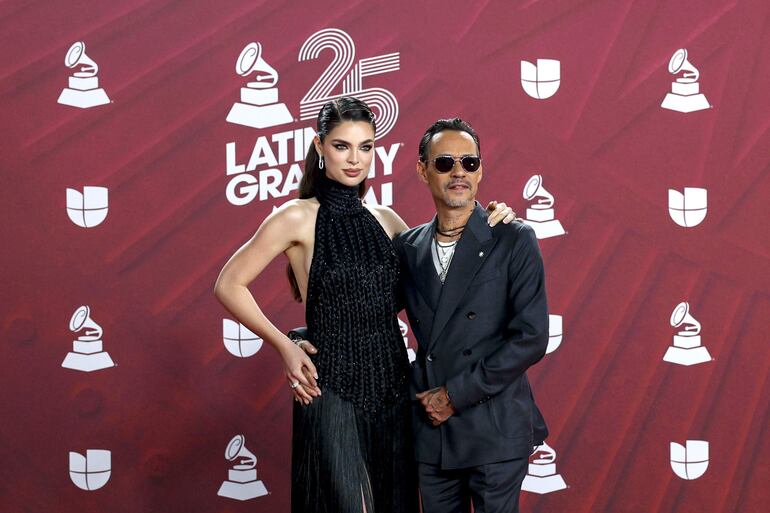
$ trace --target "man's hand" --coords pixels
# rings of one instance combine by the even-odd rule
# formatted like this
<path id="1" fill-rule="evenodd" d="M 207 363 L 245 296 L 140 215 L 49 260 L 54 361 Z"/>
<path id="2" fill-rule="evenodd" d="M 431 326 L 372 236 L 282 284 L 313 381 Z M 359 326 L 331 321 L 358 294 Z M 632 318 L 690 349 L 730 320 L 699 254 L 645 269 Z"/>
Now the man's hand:
<path id="1" fill-rule="evenodd" d="M 427 415 L 433 426 L 438 426 L 457 412 L 451 403 L 447 394 L 447 390 L 445 386 L 441 386 L 427 391 L 416 394 L 416 398 L 420 401 Z"/>
<path id="2" fill-rule="evenodd" d="M 494 226 L 500 222 L 507 224 L 516 221 L 521 221 L 521 218 L 518 218 L 515 212 L 503 202 L 490 201 L 487 207 L 487 212 L 490 214 L 487 221 L 490 226 Z"/>
<path id="3" fill-rule="evenodd" d="M 299 340 L 296 344 L 308 354 L 313 355 L 317 354 L 318 352 L 317 348 L 314 347 L 309 341 L 305 340 Z"/>

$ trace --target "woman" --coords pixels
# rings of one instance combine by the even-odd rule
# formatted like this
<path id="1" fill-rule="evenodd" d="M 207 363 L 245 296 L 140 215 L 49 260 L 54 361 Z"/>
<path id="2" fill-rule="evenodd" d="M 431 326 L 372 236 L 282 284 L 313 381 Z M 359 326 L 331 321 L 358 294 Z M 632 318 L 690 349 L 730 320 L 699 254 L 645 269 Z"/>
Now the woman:
<path id="1" fill-rule="evenodd" d="M 318 512 L 331 513 L 417 513 L 418 504 L 412 449 L 408 389 L 408 361 L 397 319 L 396 292 L 399 264 L 390 240 L 408 226 L 388 207 L 364 205 L 360 200 L 374 152 L 375 120 L 370 108 L 355 98 L 345 97 L 326 103 L 318 114 L 317 134 L 308 150 L 298 199 L 289 201 L 267 217 L 251 240 L 241 247 L 225 265 L 214 288 L 216 296 L 238 320 L 279 351 L 294 398 L 292 446 L 292 511 L 296 513 Z M 267 319 L 248 290 L 247 285 L 280 253 L 288 255 L 290 280 L 296 300 L 305 302 L 309 338 L 318 349 L 312 359 Z M 510 211 L 502 203 L 492 216 L 498 221 Z"/>

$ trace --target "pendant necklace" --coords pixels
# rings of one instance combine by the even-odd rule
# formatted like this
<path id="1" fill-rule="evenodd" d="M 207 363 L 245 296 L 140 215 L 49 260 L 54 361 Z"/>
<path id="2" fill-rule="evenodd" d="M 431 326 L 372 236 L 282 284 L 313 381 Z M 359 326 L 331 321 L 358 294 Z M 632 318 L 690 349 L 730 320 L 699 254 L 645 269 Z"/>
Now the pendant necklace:
<path id="1" fill-rule="evenodd" d="M 434 248 L 441 271 L 439 278 L 442 284 L 444 283 L 449 268 L 455 252 L 455 247 L 458 241 L 453 241 L 449 243 L 442 243 L 438 241 L 437 236 L 434 235 Z"/>

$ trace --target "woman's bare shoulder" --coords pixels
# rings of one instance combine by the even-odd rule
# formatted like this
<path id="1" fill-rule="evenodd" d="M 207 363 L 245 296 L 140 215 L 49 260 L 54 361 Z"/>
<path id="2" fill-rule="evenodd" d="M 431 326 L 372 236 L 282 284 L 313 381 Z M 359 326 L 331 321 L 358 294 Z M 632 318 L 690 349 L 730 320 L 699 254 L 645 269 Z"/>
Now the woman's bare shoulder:
<path id="1" fill-rule="evenodd" d="M 292 199 L 275 208 L 268 218 L 274 218 L 282 221 L 291 222 L 296 222 L 301 223 L 307 220 L 309 215 L 315 215 L 319 207 L 319 203 L 316 198 L 309 198 L 307 199 Z"/>
<path id="2" fill-rule="evenodd" d="M 403 220 L 394 210 L 387 206 L 379 205 L 366 205 L 367 207 L 380 222 L 383 226 L 388 234 L 392 237 L 409 228 Z"/>
<path id="3" fill-rule="evenodd" d="M 315 198 L 307 199 L 292 199 L 275 208 L 263 221 L 258 232 L 262 232 L 272 234 L 281 238 L 288 238 L 294 241 L 300 240 L 304 240 L 309 233 L 312 233 L 319 205 Z"/>

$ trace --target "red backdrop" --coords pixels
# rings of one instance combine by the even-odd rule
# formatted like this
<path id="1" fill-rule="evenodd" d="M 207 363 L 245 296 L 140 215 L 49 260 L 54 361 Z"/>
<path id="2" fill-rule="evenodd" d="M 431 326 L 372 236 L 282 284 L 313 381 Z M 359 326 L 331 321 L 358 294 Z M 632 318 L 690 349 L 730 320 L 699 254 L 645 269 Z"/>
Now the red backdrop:
<path id="1" fill-rule="evenodd" d="M 227 200 L 226 145 L 234 142 L 236 162 L 246 164 L 258 138 L 313 125 L 299 119 L 299 102 L 333 59 L 328 49 L 315 60 L 298 61 L 301 44 L 320 29 L 338 28 L 353 38 L 357 59 L 399 52 L 399 70 L 362 78 L 365 88 L 385 88 L 398 100 L 396 127 L 377 142 L 384 150 L 396 145 L 392 176 L 375 167 L 374 189 L 392 182 L 393 206 L 411 226 L 426 221 L 434 211 L 428 192 L 413 174 L 419 136 L 435 118 L 458 115 L 472 122 L 481 137 L 485 171 L 479 198 L 504 200 L 524 215 L 523 186 L 531 175 L 541 173 L 567 235 L 540 241 L 546 265 L 550 310 L 564 317 L 564 343 L 529 373 L 552 434 L 548 442 L 558 452 L 557 467 L 569 488 L 546 495 L 523 494 L 524 512 L 757 512 L 770 510 L 770 352 L 767 348 L 770 307 L 769 153 L 770 143 L 770 4 L 764 0 L 425 2 L 74 1 L 54 3 L 11 0 L 0 4 L 0 106 L 0 164 L 2 168 L 2 372 L 0 376 L 0 500 L 2 512 L 289 511 L 290 397 L 276 352 L 266 346 L 249 359 L 232 356 L 222 343 L 223 310 L 212 295 L 213 282 L 227 258 L 287 196 L 235 206 Z M 233 71 L 240 51 L 251 41 L 261 42 L 265 59 L 280 73 L 279 94 L 295 120 L 282 127 L 256 129 L 225 122 L 246 80 Z M 116 367 L 85 374 L 60 367 L 76 336 L 67 328 L 74 309 L 88 304 Z M 72 72 L 62 62 L 69 46 L 83 40 L 111 103 L 84 110 L 56 103 Z M 258 459 L 257 471 L 271 494 L 243 503 L 216 496 L 230 466 L 223 456 L 228 441 L 239 432 Z M 678 302 L 688 301 L 714 361 L 686 368 L 661 361 L 675 331 L 668 321 Z M 700 88 L 714 108 L 687 114 L 659 108 L 674 77 L 666 70 L 670 56 L 683 46 L 700 72 Z M 256 298 L 278 327 L 303 324 L 303 308 L 290 300 L 281 261 L 274 262 L 252 288 Z M 88 493 L 75 487 L 68 476 L 68 452 L 103 448 L 112 451 L 112 476 L 103 488 Z M 109 188 L 109 214 L 101 225 L 85 230 L 67 219 L 65 190 L 90 185 Z M 529 98 L 520 85 L 520 60 L 560 59 L 560 90 L 546 101 Z M 711 460 L 703 478 L 685 482 L 670 470 L 669 442 L 708 440 Z M 685 230 L 669 218 L 667 189 L 707 188 L 709 213 L 700 225 Z M 285 180 L 292 158 L 277 167 Z"/>

